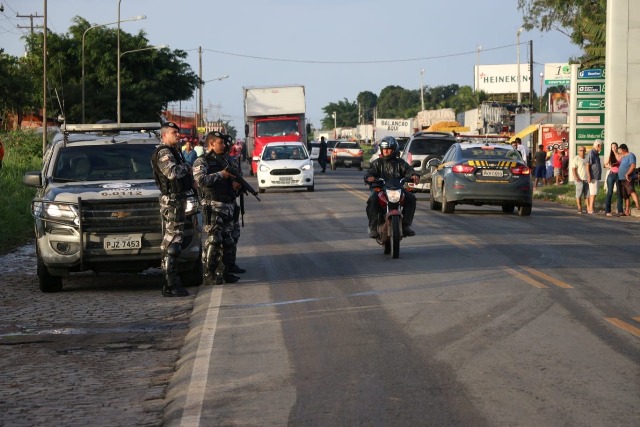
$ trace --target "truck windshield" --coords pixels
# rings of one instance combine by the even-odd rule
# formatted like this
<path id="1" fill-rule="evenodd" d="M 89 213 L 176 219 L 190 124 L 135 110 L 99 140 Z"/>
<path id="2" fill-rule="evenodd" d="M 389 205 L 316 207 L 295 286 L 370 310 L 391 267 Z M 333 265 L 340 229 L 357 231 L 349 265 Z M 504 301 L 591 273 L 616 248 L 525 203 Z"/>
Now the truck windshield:
<path id="1" fill-rule="evenodd" d="M 289 120 L 280 120 L 262 121 L 257 123 L 257 130 L 256 137 L 262 137 L 284 136 L 289 135 L 299 135 L 298 120 L 291 119 Z"/>
<path id="2" fill-rule="evenodd" d="M 53 179 L 61 181 L 95 181 L 137 179 L 153 179 L 153 172 L 151 164 L 151 158 L 155 148 L 155 144 L 122 144 L 109 146 L 69 146 L 63 149 L 58 157 L 53 174 Z"/>

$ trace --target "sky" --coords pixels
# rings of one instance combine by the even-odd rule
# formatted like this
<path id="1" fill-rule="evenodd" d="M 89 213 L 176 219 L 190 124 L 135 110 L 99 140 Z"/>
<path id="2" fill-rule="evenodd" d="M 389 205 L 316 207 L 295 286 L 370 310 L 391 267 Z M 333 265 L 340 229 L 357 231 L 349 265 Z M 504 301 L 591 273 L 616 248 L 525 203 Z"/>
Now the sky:
<path id="1" fill-rule="evenodd" d="M 118 21 L 118 3 L 121 20 L 144 14 L 147 20 L 121 23 L 121 30 L 134 34 L 144 30 L 151 45 L 165 44 L 188 52 L 187 61 L 197 75 L 199 61 L 198 48 L 202 47 L 202 79 L 206 81 L 228 75 L 225 79 L 204 84 L 203 103 L 208 119 L 229 121 L 239 131 L 244 128 L 242 87 L 249 86 L 303 84 L 306 91 L 307 118 L 318 128 L 324 115 L 322 108 L 332 102 L 355 101 L 361 91 L 370 91 L 378 95 L 385 86 L 396 85 L 408 89 L 420 89 L 421 73 L 425 88 L 453 84 L 473 86 L 475 64 L 513 64 L 517 62 L 516 34 L 522 23 L 522 13 L 517 10 L 517 0 L 446 0 L 267 0 L 232 0 L 224 2 L 212 0 L 47 0 L 48 27 L 55 33 L 67 33 L 73 16 L 80 16 L 94 24 Z M 7 54 L 19 56 L 25 52 L 21 36 L 29 32 L 30 20 L 15 15 L 44 15 L 44 0 L 0 0 L 5 9 L 0 15 L 0 45 Z M 542 72 L 544 63 L 562 63 L 582 52 L 558 31 L 542 33 L 534 30 L 520 34 L 520 63 L 529 62 L 528 41 L 533 40 L 534 76 Z M 169 106 L 177 112 L 197 111 L 198 91 L 193 98 Z M 33 18 L 34 26 L 43 25 L 44 18 Z"/>

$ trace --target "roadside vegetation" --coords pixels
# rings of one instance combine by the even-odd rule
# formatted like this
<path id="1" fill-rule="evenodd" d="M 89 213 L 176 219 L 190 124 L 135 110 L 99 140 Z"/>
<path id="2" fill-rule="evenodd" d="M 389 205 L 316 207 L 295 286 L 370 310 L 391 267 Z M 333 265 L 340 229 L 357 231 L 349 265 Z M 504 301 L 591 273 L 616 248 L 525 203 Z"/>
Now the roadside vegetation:
<path id="1" fill-rule="evenodd" d="M 23 175 L 28 170 L 40 170 L 42 160 L 42 135 L 34 132 L 18 131 L 17 132 L 5 133 L 0 134 L 0 139 L 4 142 L 5 152 L 2 169 L 0 169 L 0 183 L 2 187 L 0 194 L 0 254 L 4 254 L 11 249 L 25 243 L 33 237 L 33 221 L 30 210 L 31 202 L 36 190 L 22 184 Z"/>

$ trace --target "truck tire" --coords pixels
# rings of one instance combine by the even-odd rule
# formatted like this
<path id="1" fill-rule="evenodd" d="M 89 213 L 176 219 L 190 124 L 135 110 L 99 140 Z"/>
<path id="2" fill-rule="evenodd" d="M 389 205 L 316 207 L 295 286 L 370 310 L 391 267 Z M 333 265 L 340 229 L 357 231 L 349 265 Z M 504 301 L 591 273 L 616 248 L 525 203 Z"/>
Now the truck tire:
<path id="1" fill-rule="evenodd" d="M 38 254 L 37 261 L 37 273 L 39 280 L 39 287 L 41 292 L 48 293 L 58 292 L 62 290 L 62 277 L 58 276 L 54 276 L 50 274 L 47 268 L 42 260 Z"/>

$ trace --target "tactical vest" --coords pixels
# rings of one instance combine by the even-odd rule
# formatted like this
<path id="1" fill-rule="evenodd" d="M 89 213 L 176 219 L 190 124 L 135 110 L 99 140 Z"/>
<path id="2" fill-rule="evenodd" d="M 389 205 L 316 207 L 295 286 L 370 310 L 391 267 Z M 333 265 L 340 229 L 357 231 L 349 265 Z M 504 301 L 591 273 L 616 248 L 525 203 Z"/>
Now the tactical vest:
<path id="1" fill-rule="evenodd" d="M 177 164 L 181 164 L 186 163 L 183 157 L 177 147 L 163 144 L 160 144 L 155 150 L 152 157 L 152 165 L 156 184 L 163 195 L 172 195 L 177 196 L 190 191 L 193 189 L 193 178 L 192 174 L 188 174 L 183 177 L 171 180 L 166 177 L 161 171 L 158 163 L 160 150 L 165 149 L 169 150 L 175 158 Z"/>
<path id="2" fill-rule="evenodd" d="M 230 179 L 218 180 L 213 186 L 206 186 L 199 188 L 201 197 L 205 199 L 228 203 L 235 201 L 236 196 L 233 187 L 233 181 Z M 218 163 L 215 155 L 208 154 L 203 157 L 207 164 L 207 174 L 211 174 L 219 172 L 223 170 L 224 166 Z"/>

